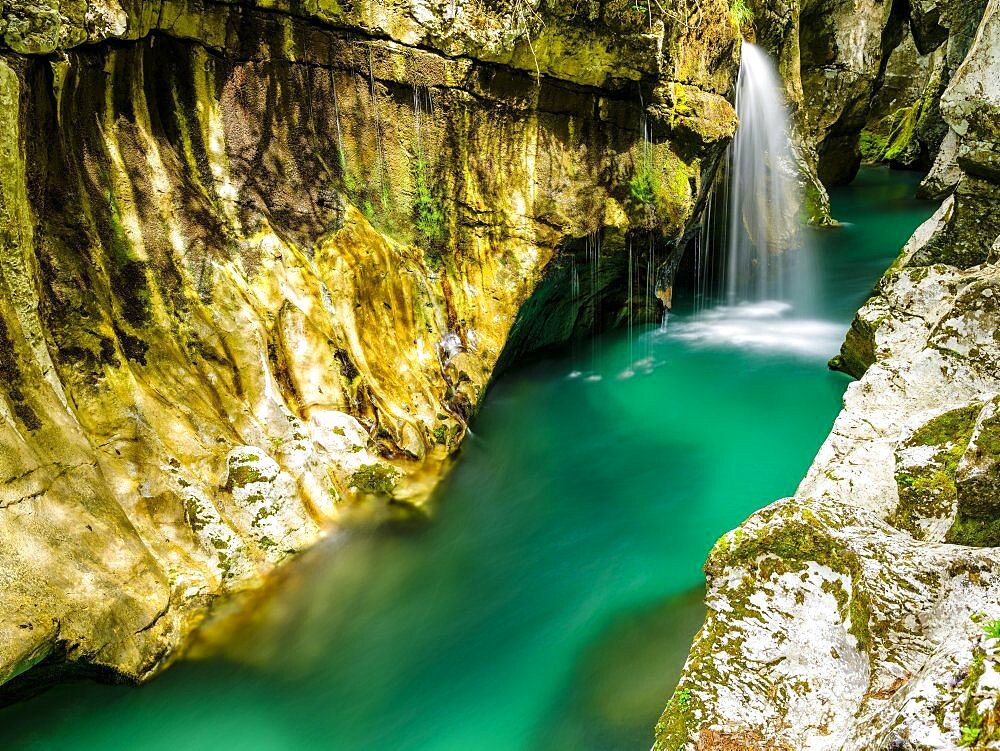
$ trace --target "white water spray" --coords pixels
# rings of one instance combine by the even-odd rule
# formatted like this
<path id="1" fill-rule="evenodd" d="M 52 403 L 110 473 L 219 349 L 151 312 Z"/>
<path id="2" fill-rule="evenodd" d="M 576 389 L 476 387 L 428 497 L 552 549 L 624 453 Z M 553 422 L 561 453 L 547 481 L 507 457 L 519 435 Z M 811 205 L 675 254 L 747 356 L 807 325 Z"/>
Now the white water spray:
<path id="1" fill-rule="evenodd" d="M 801 243 L 800 222 L 801 191 L 797 178 L 796 162 L 790 143 L 791 128 L 780 79 L 773 63 L 765 52 L 755 45 L 744 42 L 736 98 L 736 108 L 740 124 L 729 151 L 728 166 L 728 213 L 726 268 L 726 301 L 730 306 L 744 302 L 807 297 L 809 281 L 802 253 L 796 252 Z"/>
<path id="2" fill-rule="evenodd" d="M 762 49 L 744 41 L 736 99 L 739 127 L 728 153 L 725 180 L 707 204 L 701 232 L 696 243 L 695 273 L 696 283 L 695 317 L 678 321 L 662 333 L 672 339 L 711 347 L 744 348 L 808 357 L 824 357 L 835 351 L 843 333 L 838 324 L 810 318 L 817 288 L 812 269 L 811 250 L 801 232 L 801 193 L 796 159 L 790 143 L 791 126 L 783 95 L 783 86 L 772 61 Z M 724 213 L 722 231 L 716 231 L 716 216 Z M 716 253 L 716 243 L 721 240 L 725 253 Z M 725 304 L 715 307 L 711 305 L 721 297 Z"/>

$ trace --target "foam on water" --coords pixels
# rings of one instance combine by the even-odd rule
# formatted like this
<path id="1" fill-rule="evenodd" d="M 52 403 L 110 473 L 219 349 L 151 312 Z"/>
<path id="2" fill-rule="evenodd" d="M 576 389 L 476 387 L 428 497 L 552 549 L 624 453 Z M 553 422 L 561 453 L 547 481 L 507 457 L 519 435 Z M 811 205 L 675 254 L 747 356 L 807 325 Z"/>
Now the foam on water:
<path id="1" fill-rule="evenodd" d="M 706 311 L 691 320 L 675 319 L 670 329 L 660 331 L 660 336 L 686 343 L 708 347 L 729 347 L 757 350 L 808 357 L 827 357 L 838 350 L 845 332 L 842 324 L 824 320 L 795 318 L 791 304 L 779 301 L 764 301 L 728 306 L 720 306 Z"/>

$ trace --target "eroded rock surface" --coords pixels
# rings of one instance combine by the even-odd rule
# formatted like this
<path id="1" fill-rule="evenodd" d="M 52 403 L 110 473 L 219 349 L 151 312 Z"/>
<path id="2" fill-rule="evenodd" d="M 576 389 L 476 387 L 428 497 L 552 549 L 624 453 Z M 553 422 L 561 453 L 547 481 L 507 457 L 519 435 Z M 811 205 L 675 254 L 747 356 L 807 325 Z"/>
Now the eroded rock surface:
<path id="1" fill-rule="evenodd" d="M 373 498 L 419 501 L 431 489 L 481 398 L 521 307 L 555 259 L 594 237 L 620 248 L 634 231 L 653 235 L 662 251 L 681 240 L 736 121 L 731 104 L 739 41 L 727 1 L 709 0 L 661 13 L 620 2 L 356 3 L 41 0 L 0 6 L 0 518 L 0 683 L 53 653 L 140 680 L 162 668 L 218 595 L 245 587 L 329 530 L 345 505 Z"/>
<path id="2" fill-rule="evenodd" d="M 954 138 L 955 192 L 913 237 L 855 321 L 838 364 L 861 379 L 847 390 L 844 409 L 795 496 L 766 508 L 717 543 L 706 565 L 709 615 L 694 644 L 681 681 L 657 727 L 656 749 L 917 749 L 992 748 L 1000 741 L 996 658 L 1000 634 L 1000 540 L 998 408 L 1000 397 L 1000 272 L 995 249 L 1000 246 L 1000 220 L 992 162 L 998 143 L 993 92 L 1000 77 L 995 38 L 1000 6 L 991 2 L 966 60 L 956 69 L 940 108 Z M 919 33 L 938 38 L 932 24 Z"/>

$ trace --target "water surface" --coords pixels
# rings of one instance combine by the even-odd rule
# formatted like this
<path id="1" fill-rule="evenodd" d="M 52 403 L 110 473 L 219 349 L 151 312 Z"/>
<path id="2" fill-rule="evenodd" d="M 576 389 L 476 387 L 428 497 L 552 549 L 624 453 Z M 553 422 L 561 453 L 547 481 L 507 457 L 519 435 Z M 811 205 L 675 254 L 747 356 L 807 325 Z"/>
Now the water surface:
<path id="1" fill-rule="evenodd" d="M 865 169 L 855 184 L 833 193 L 835 214 L 850 225 L 815 238 L 822 294 L 805 320 L 781 304 L 763 303 L 751 309 L 708 309 L 696 317 L 683 293 L 665 331 L 642 331 L 630 342 L 620 333 L 510 373 L 495 385 L 455 469 L 439 491 L 433 523 L 360 528 L 330 539 L 285 569 L 276 592 L 254 607 L 254 618 L 230 635 L 223 655 L 179 665 L 142 689 L 82 683 L 64 686 L 0 712 L 0 749 L 216 751 L 344 750 L 469 751 L 646 749 L 702 615 L 700 567 L 714 540 L 758 508 L 793 492 L 838 412 L 848 379 L 825 368 L 856 310 L 912 231 L 934 208 L 911 199 L 916 176 Z"/>

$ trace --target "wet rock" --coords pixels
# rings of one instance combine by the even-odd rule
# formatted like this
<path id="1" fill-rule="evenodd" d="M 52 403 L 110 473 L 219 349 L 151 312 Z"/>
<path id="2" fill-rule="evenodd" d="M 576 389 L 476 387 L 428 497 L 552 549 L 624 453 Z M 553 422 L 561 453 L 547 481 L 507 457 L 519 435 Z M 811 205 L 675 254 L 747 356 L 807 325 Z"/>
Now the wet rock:
<path id="1" fill-rule="evenodd" d="M 0 7 L 0 516 L 0 682 L 52 654 L 141 681 L 165 667 L 219 596 L 256 585 L 283 560 L 318 540 L 366 495 L 418 503 L 426 498 L 458 449 L 523 306 L 539 286 L 549 267 L 582 237 L 614 235 L 608 254 L 636 231 L 671 250 L 684 238 L 736 121 L 731 104 L 739 41 L 725 0 L 702 1 L 681 12 L 640 11 L 634 3 L 508 2 L 299 3 L 37 0 Z"/>
<path id="2" fill-rule="evenodd" d="M 945 143 L 956 158 L 949 168 L 954 188 L 933 218 L 919 228 L 856 318 L 837 364 L 861 379 L 849 387 L 840 416 L 794 497 L 769 506 L 718 542 L 707 563 L 709 614 L 689 656 L 682 678 L 657 729 L 657 748 L 724 748 L 740 741 L 750 748 L 869 749 L 991 747 L 998 737 L 994 651 L 1000 628 L 1000 555 L 1000 505 L 997 433 L 1000 386 L 1000 310 L 998 306 L 1000 227 L 996 178 L 987 155 L 996 142 L 993 90 L 1000 74 L 991 37 L 1000 9 L 992 2 L 975 41 L 942 98 L 941 111 L 952 131 Z M 950 18 L 942 5 L 941 25 Z"/>

